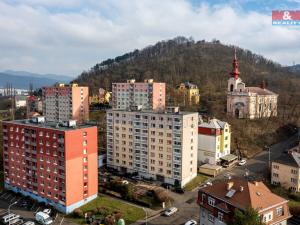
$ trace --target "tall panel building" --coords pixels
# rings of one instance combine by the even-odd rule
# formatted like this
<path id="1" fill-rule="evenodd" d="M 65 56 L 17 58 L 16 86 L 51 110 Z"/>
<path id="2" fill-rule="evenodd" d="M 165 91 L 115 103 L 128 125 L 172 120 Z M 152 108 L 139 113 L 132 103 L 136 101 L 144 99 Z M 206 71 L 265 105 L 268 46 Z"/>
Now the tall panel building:
<path id="1" fill-rule="evenodd" d="M 58 84 L 52 87 L 43 87 L 43 114 L 46 118 L 47 121 L 57 122 L 61 122 L 71 120 L 76 120 L 81 123 L 89 119 L 89 98 L 88 100 L 89 95 L 89 91 L 88 87 L 81 87 L 76 84 L 66 85 L 62 84 Z"/>
<path id="2" fill-rule="evenodd" d="M 172 107 L 163 112 L 159 112 L 143 110 L 135 110 L 129 111 L 118 109 L 107 110 L 107 166 L 125 172 L 130 173 L 137 172 L 140 176 L 172 184 L 177 184 L 182 187 L 197 175 L 197 154 L 198 132 L 198 113 L 186 112 L 180 112 L 178 107 Z"/>
<path id="3" fill-rule="evenodd" d="M 44 117 L 37 117 L 30 120 L 6 121 L 2 124 L 3 138 L 4 183 L 5 188 L 33 198 L 39 201 L 52 205 L 60 211 L 64 213 L 68 213 L 97 197 L 98 190 L 97 143 L 97 127 L 84 124 L 76 125 L 76 121 L 70 121 L 59 125 L 56 123 L 46 122 Z"/>
<path id="4" fill-rule="evenodd" d="M 134 79 L 126 81 L 128 82 L 124 83 L 112 83 L 112 109 L 129 109 L 133 106 L 137 106 L 139 105 L 143 107 L 143 109 L 154 110 L 161 110 L 165 108 L 165 94 L 166 90 L 165 83 L 158 83 L 153 81 L 153 79 L 144 80 L 144 82 L 137 82 L 136 83 Z"/>

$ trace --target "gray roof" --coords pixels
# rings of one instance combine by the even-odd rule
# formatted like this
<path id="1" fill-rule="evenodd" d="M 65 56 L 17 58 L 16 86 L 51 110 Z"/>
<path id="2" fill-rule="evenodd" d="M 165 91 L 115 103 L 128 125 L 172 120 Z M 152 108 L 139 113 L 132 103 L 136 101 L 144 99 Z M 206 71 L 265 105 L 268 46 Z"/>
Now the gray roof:
<path id="1" fill-rule="evenodd" d="M 258 87 L 249 87 L 245 88 L 248 89 L 250 93 L 251 92 L 256 93 L 256 94 L 261 95 L 277 95 L 277 94 L 267 89 L 265 89 Z"/>
<path id="2" fill-rule="evenodd" d="M 292 152 L 288 153 L 284 153 L 277 159 L 273 161 L 275 162 L 286 165 L 300 168 L 300 153 L 296 152 Z"/>
<path id="3" fill-rule="evenodd" d="M 212 128 L 217 129 L 224 129 L 226 122 L 216 119 L 212 119 L 207 122 L 200 123 L 199 126 L 200 127 Z"/>
<path id="4" fill-rule="evenodd" d="M 21 125 L 26 125 L 26 126 L 42 128 L 50 129 L 64 131 L 74 130 L 78 129 L 87 128 L 95 126 L 97 126 L 91 123 L 76 124 L 76 126 L 74 127 L 70 127 L 64 126 L 63 127 L 61 123 L 52 122 L 48 122 L 40 123 L 33 122 L 29 119 L 23 119 L 23 120 L 5 121 L 2 122 L 5 123 Z"/>

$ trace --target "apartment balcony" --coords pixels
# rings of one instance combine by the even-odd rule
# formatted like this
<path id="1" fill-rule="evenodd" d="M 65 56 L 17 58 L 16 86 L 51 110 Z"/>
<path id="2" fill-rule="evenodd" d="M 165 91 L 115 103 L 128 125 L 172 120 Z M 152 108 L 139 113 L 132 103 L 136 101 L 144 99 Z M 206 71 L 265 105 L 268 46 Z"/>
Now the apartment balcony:
<path id="1" fill-rule="evenodd" d="M 8 130 L 7 129 L 3 129 L 3 132 L 7 132 Z"/>
<path id="2" fill-rule="evenodd" d="M 62 143 L 63 145 L 64 141 L 64 138 L 59 138 L 58 141 L 58 143 Z"/>
<path id="3" fill-rule="evenodd" d="M 8 137 L 7 136 L 3 136 L 4 141 L 5 140 L 8 140 Z"/>
<path id="4" fill-rule="evenodd" d="M 37 159 L 35 158 L 31 158 L 31 161 L 36 163 L 37 161 Z"/>
<path id="5" fill-rule="evenodd" d="M 65 179 L 65 174 L 63 173 L 61 174 L 59 174 L 58 177 L 64 179 Z"/>
<path id="6" fill-rule="evenodd" d="M 31 134 L 31 137 L 36 138 L 36 134 Z"/>

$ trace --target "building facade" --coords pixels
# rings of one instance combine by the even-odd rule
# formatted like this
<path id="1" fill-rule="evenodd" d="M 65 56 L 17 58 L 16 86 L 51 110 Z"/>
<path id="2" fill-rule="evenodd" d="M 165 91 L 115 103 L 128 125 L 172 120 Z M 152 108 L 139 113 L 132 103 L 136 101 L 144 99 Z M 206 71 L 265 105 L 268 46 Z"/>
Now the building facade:
<path id="1" fill-rule="evenodd" d="M 186 106 L 186 105 L 190 106 L 194 105 L 198 105 L 200 101 L 200 96 L 198 86 L 189 82 L 184 82 L 177 86 L 177 90 L 179 95 L 180 95 L 181 101 L 180 101 L 182 105 Z"/>
<path id="2" fill-rule="evenodd" d="M 217 119 L 212 119 L 206 122 L 199 123 L 198 130 L 198 165 L 209 163 L 215 165 L 219 163 L 221 158 L 229 154 L 230 154 L 231 132 L 230 126 L 227 122 L 221 121 Z"/>
<path id="3" fill-rule="evenodd" d="M 300 153 L 299 153 L 295 151 L 289 151 L 291 152 L 285 153 L 280 157 L 272 162 L 271 175 L 271 183 L 275 185 L 280 185 L 285 188 L 295 192 L 300 192 Z"/>
<path id="4" fill-rule="evenodd" d="M 26 107 L 26 102 L 27 96 L 23 95 L 16 95 L 14 98 L 15 102 L 15 106 L 17 109 L 22 107 Z"/>
<path id="5" fill-rule="evenodd" d="M 30 120 L 7 121 L 3 123 L 2 129 L 3 133 L 3 150 L 4 172 L 4 188 L 17 192 L 53 206 L 63 213 L 69 213 L 84 204 L 97 197 L 98 190 L 97 141 L 97 127 L 86 125 L 76 125 L 75 121 L 71 121 L 67 124 L 57 126 L 57 123 L 53 123 L 45 122 L 44 117 L 37 117 Z"/>
<path id="6" fill-rule="evenodd" d="M 29 118 L 36 114 L 41 114 L 42 112 L 42 106 L 43 108 L 42 99 L 41 101 L 40 97 L 35 96 L 31 95 L 33 96 L 28 96 L 26 100 L 27 114 L 27 118 Z"/>
<path id="7" fill-rule="evenodd" d="M 200 189 L 198 193 L 198 203 L 200 207 L 200 225 L 225 225 L 233 222 L 234 211 L 237 209 L 244 211 L 249 207 L 257 210 L 262 222 L 267 225 L 286 225 L 289 218 L 291 217 L 288 206 L 288 201 L 272 193 L 264 183 L 260 182 L 248 182 L 247 180 L 239 179 L 234 179 L 227 181 L 220 181 L 212 185 Z"/>
<path id="8" fill-rule="evenodd" d="M 76 120 L 80 123 L 85 121 L 89 119 L 89 91 L 88 87 L 81 87 L 76 84 L 66 85 L 62 84 L 58 84 L 52 87 L 43 87 L 43 114 L 46 118 L 47 121 L 54 122 L 61 122 L 71 120 Z"/>
<path id="9" fill-rule="evenodd" d="M 137 172 L 141 177 L 150 178 L 163 182 L 183 186 L 197 175 L 197 135 L 198 113 L 179 112 L 178 107 L 170 108 L 164 112 L 142 111 L 108 110 L 107 113 L 107 166 L 125 172 L 132 173 Z"/>
<path id="10" fill-rule="evenodd" d="M 144 80 L 144 82 L 137 82 L 136 83 L 134 79 L 126 81 L 128 82 L 124 83 L 112 83 L 112 109 L 130 109 L 131 107 L 141 105 L 143 109 L 154 110 L 163 110 L 165 107 L 165 96 L 166 88 L 165 83 L 158 83 L 153 81 L 153 79 Z"/>
<path id="11" fill-rule="evenodd" d="M 227 112 L 228 114 L 237 118 L 247 118 L 251 119 L 262 118 L 277 116 L 277 103 L 278 95 L 271 91 L 266 89 L 264 81 L 260 87 L 246 87 L 245 83 L 243 83 L 241 78 L 239 77 L 240 73 L 238 69 L 238 62 L 235 53 L 235 56 L 232 64 L 233 64 L 232 72 L 230 73 L 230 77 L 228 81 L 227 94 Z"/>
<path id="12" fill-rule="evenodd" d="M 108 91 L 102 88 L 99 88 L 99 102 L 103 104 L 110 104 L 111 100 L 111 92 Z"/>

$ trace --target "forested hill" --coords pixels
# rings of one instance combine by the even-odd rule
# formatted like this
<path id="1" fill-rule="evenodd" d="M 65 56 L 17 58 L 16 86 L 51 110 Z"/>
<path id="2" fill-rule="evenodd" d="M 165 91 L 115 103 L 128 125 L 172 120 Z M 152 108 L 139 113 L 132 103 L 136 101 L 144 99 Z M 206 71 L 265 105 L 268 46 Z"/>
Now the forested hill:
<path id="1" fill-rule="evenodd" d="M 267 84 L 269 89 L 279 94 L 278 113 L 278 117 L 273 119 L 271 123 L 269 120 L 258 121 L 238 120 L 226 116 L 226 96 L 227 80 L 231 69 L 234 52 L 234 46 L 225 45 L 216 40 L 209 42 L 203 41 L 195 41 L 182 37 L 178 37 L 171 40 L 158 42 L 157 44 L 119 56 L 113 59 L 109 59 L 97 64 L 88 71 L 83 72 L 75 81 L 80 84 L 89 86 L 92 92 L 96 93 L 99 87 L 103 87 L 107 89 L 111 89 L 111 82 L 117 82 L 124 81 L 131 78 L 141 81 L 146 78 L 153 78 L 157 81 L 165 81 L 167 84 L 167 104 L 172 105 L 176 105 L 176 95 L 174 91 L 175 86 L 183 81 L 189 81 L 198 85 L 201 95 L 200 106 L 192 108 L 186 108 L 182 107 L 182 110 L 196 110 L 209 116 L 213 116 L 227 121 L 231 124 L 234 131 L 233 140 L 233 148 L 245 149 L 252 149 L 252 154 L 261 150 L 262 146 L 278 141 L 275 131 L 285 124 L 292 123 L 296 123 L 300 124 L 299 118 L 300 110 L 300 75 L 276 63 L 250 51 L 236 47 L 239 64 L 240 75 L 243 80 L 249 86 L 259 86 L 264 79 Z"/>
<path id="2" fill-rule="evenodd" d="M 204 84 L 211 84 L 213 88 L 221 89 L 225 88 L 224 84 L 228 78 L 228 74 L 231 69 L 231 65 L 234 51 L 234 46 L 223 45 L 218 41 L 207 42 L 203 41 L 196 41 L 182 37 L 178 37 L 171 40 L 158 42 L 157 44 L 119 56 L 113 59 L 109 59 L 97 64 L 88 71 L 84 72 L 75 80 L 82 84 L 87 84 L 94 91 L 100 87 L 110 88 L 111 82 L 125 80 L 129 78 L 134 78 L 138 80 L 153 77 L 155 80 L 168 82 L 169 85 L 174 86 L 180 82 L 188 80 L 197 84 L 202 88 Z M 276 80 L 294 76 L 286 68 L 282 68 L 280 65 L 269 60 L 248 50 L 237 48 L 237 54 L 240 64 L 240 70 L 242 79 L 251 85 L 258 85 L 264 79 L 268 82 L 269 86 L 276 88 L 280 88 Z"/>
<path id="3" fill-rule="evenodd" d="M 81 84 L 88 85 L 93 93 L 96 93 L 99 87 L 111 89 L 111 82 L 125 81 L 126 79 L 133 78 L 140 81 L 146 78 L 153 78 L 157 81 L 166 81 L 168 88 L 168 95 L 172 94 L 172 89 L 178 84 L 183 81 L 189 81 L 198 84 L 203 104 L 209 98 L 224 102 L 225 98 L 220 99 L 218 96 L 224 96 L 227 84 L 228 75 L 231 69 L 234 52 L 234 46 L 223 45 L 217 40 L 209 42 L 203 41 L 196 41 L 182 37 L 177 37 L 171 40 L 161 41 L 154 45 L 119 56 L 113 59 L 109 59 L 97 64 L 88 71 L 83 72 L 75 81 Z M 296 73 L 294 73 L 276 63 L 250 51 L 236 47 L 239 64 L 239 69 L 241 73 L 241 78 L 245 81 L 247 85 L 259 86 L 263 79 L 267 82 L 268 88 L 278 93 L 283 97 L 293 94 L 293 100 L 300 87 L 300 76 Z M 212 108 L 215 106 L 208 104 L 208 108 Z M 216 110 L 212 110 L 209 114 L 214 114 Z M 172 102 L 172 96 L 167 99 Z"/>

